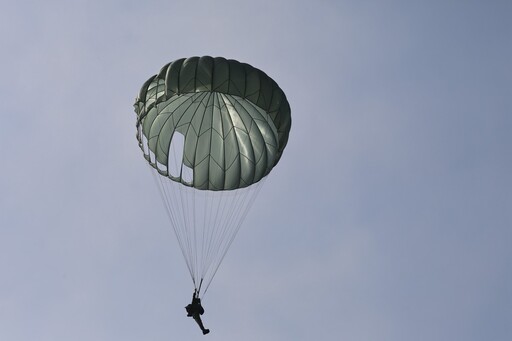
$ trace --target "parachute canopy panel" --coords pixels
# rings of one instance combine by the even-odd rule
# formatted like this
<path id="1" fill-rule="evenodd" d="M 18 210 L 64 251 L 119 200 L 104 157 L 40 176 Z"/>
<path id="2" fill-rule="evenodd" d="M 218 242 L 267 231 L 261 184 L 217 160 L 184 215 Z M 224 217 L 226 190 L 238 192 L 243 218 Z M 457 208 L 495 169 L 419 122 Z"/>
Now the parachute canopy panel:
<path id="1" fill-rule="evenodd" d="M 138 117 L 137 124 L 139 145 L 149 163 L 162 175 L 188 186 L 203 190 L 229 190 L 246 187 L 261 180 L 278 162 L 286 145 L 291 125 L 290 107 L 284 93 L 274 81 L 263 72 L 247 64 L 218 57 L 214 58 L 206 56 L 176 60 L 164 66 L 159 73 L 144 83 L 134 106 Z"/>

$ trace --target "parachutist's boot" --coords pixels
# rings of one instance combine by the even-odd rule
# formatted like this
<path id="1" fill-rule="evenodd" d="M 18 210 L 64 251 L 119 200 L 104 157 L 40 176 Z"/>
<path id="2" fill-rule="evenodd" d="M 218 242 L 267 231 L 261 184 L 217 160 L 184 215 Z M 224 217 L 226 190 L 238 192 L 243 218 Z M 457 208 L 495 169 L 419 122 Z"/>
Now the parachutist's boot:
<path id="1" fill-rule="evenodd" d="M 204 336 L 205 335 L 207 334 L 211 331 L 209 329 L 203 329 L 202 331 Z"/>

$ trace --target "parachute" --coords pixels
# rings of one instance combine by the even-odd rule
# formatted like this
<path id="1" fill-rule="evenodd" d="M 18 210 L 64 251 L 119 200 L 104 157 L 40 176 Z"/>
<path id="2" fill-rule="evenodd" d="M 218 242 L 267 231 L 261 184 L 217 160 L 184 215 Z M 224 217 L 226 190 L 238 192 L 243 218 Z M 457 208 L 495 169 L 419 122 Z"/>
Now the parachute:
<path id="1" fill-rule="evenodd" d="M 150 166 L 196 290 L 206 292 L 266 177 L 278 162 L 287 143 L 291 124 L 290 107 L 285 95 L 276 82 L 260 70 L 244 63 L 219 57 L 204 56 L 179 59 L 165 65 L 158 74 L 151 77 L 144 83 L 134 104 L 137 120 L 137 140 L 145 158 Z"/>

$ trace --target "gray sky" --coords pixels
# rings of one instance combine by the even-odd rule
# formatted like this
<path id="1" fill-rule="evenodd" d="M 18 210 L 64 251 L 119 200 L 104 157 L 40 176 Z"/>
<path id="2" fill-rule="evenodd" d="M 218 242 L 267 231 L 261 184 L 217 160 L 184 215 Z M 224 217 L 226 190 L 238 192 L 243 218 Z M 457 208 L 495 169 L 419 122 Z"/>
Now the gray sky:
<path id="1" fill-rule="evenodd" d="M 284 90 L 291 105 L 293 122 L 289 143 L 278 166 L 273 170 L 207 294 L 204 321 L 212 331 L 209 340 L 466 340 L 512 340 L 512 153 L 512 3 L 508 1 L 165 1 L 5 1 L 0 12 L 1 72 L 0 91 L 3 105 L 0 138 L 3 149 L 0 176 L 0 339 L 21 341 L 194 340 L 204 338 L 193 321 L 186 318 L 184 308 L 190 299 L 192 284 L 151 176 L 136 143 L 133 101 L 142 83 L 170 60 L 197 55 L 223 56 L 246 62 L 267 72 Z"/>

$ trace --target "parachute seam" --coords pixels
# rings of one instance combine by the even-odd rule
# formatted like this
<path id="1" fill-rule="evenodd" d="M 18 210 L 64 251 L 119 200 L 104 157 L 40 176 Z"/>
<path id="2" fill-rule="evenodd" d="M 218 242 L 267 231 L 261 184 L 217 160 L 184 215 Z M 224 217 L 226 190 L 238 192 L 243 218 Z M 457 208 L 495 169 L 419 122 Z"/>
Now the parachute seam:
<path id="1" fill-rule="evenodd" d="M 246 125 L 244 121 L 238 112 L 237 113 L 237 114 L 244 127 L 247 134 L 248 139 L 250 140 L 250 131 L 248 130 Z M 233 96 L 229 96 L 234 99 L 236 103 L 238 103 L 241 108 L 245 111 L 248 116 L 252 119 L 252 117 L 242 105 L 239 104 Z M 255 159 L 254 150 L 252 144 L 253 143 L 250 143 L 251 153 L 252 153 L 253 159 Z M 235 109 L 235 104 L 231 102 L 230 98 L 226 98 Z M 242 174 L 242 170 L 241 168 L 240 176 L 240 180 L 245 182 L 245 180 L 243 180 Z M 245 155 L 240 153 L 240 150 L 238 154 L 245 157 L 250 161 L 249 157 Z M 255 175 L 255 170 L 252 176 L 253 180 Z M 242 165 L 241 158 L 240 159 L 240 165 Z"/>
<path id="2" fill-rule="evenodd" d="M 240 153 L 240 149 L 238 137 L 235 126 L 233 120 L 231 116 L 231 113 L 228 108 L 224 96 L 221 96 L 223 102 L 226 107 L 227 113 L 228 111 L 228 116 L 231 122 L 231 125 L 235 135 L 235 139 L 237 143 L 237 150 L 238 156 Z M 239 172 L 240 170 L 238 186 L 240 185 L 242 171 L 241 173 L 241 162 L 239 157 Z M 237 160 L 235 158 L 235 160 L 231 165 Z"/>
<path id="3" fill-rule="evenodd" d="M 195 169 L 198 163 L 197 162 L 197 152 L 199 144 L 199 143 L 196 143 L 194 154 L 194 163 L 193 161 L 194 167 L 194 172 L 195 174 Z M 201 122 L 199 126 L 199 131 L 200 135 L 198 135 L 198 137 L 204 134 L 205 133 L 201 134 L 202 127 L 204 122 L 205 115 L 203 115 L 202 119 L 201 117 Z M 193 187 L 197 188 L 195 185 L 196 178 L 194 175 L 194 180 Z M 203 158 L 200 162 L 201 162 L 205 159 Z M 211 94 L 207 97 L 210 98 Z M 208 172 L 208 176 L 209 178 L 209 174 Z M 197 141 L 199 142 L 199 140 Z"/>
<path id="4" fill-rule="evenodd" d="M 226 187 L 226 174 L 225 174 L 227 169 L 226 166 L 226 150 L 225 145 L 223 145 L 223 164 L 221 167 L 223 170 L 224 171 L 223 188 L 224 190 Z M 222 116 L 222 112 L 220 108 L 220 103 L 219 106 L 219 110 L 218 108 L 221 126 L 222 134 L 220 134 L 223 140 L 223 144 L 225 143 L 226 139 L 226 135 L 224 133 L 224 120 Z M 218 102 L 218 95 L 216 95 L 217 100 Z"/>

